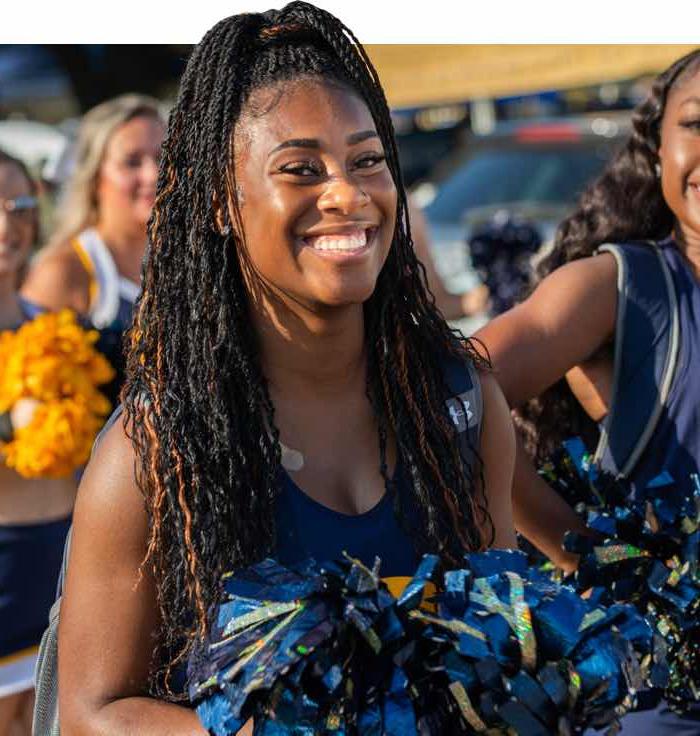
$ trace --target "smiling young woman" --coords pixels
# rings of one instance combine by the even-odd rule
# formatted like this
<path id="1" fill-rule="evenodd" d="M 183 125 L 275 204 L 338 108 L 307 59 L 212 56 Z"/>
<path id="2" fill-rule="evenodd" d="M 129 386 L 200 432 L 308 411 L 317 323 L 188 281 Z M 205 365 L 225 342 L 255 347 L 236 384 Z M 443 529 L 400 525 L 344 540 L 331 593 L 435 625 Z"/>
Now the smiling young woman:
<path id="1" fill-rule="evenodd" d="M 540 283 L 528 299 L 476 333 L 488 348 L 498 380 L 511 406 L 519 409 L 520 421 L 532 455 L 542 463 L 563 440 L 582 434 L 595 463 L 643 488 L 665 469 L 690 495 L 700 463 L 700 374 L 697 369 L 700 351 L 697 328 L 700 311 L 700 49 L 677 61 L 656 79 L 649 98 L 634 111 L 632 138 L 582 196 L 577 210 L 560 225 L 552 252 L 539 264 Z M 584 531 L 576 515 L 534 472 L 527 458 L 519 451 L 514 484 L 515 520 L 519 530 L 564 568 L 573 569 L 578 560 L 561 549 L 566 530 Z M 623 720 L 623 735 L 700 734 L 700 707 L 678 717 L 662 702 L 654 713 L 632 714 Z M 616 415 L 628 420 L 625 431 L 649 440 L 616 467 L 606 466 L 605 438 Z M 677 309 L 677 333 L 671 316 L 661 323 L 662 298 L 648 296 L 654 283 L 663 287 L 664 279 L 672 288 Z M 636 426 L 635 405 L 656 405 L 646 433 Z M 650 378 L 641 365 L 651 357 L 660 366 L 676 364 L 672 372 Z M 640 337 L 635 345 L 621 339 L 633 326 Z M 650 272 L 632 266 L 658 255 Z M 605 243 L 623 244 L 614 254 L 597 250 Z M 667 345 L 674 358 L 669 362 L 663 351 Z M 628 373 L 622 366 L 635 364 Z M 630 417 L 618 414 L 626 408 Z"/>
<path id="2" fill-rule="evenodd" d="M 219 22 L 193 51 L 164 144 L 143 283 L 130 345 L 123 417 L 104 434 L 80 486 L 59 636 L 61 728 L 68 734 L 203 734 L 195 713 L 177 702 L 168 685 L 181 692 L 178 673 L 194 641 L 204 632 L 224 569 L 238 569 L 272 555 L 285 565 L 311 557 L 328 561 L 347 551 L 371 566 L 377 554 L 385 576 L 411 576 L 421 553 L 430 551 L 456 563 L 467 550 L 515 546 L 509 495 L 514 457 L 513 430 L 505 401 L 469 342 L 458 341 L 432 304 L 413 250 L 389 111 L 376 75 L 362 48 L 337 18 L 301 1 L 277 11 L 234 16 Z M 471 388 L 474 410 L 483 401 L 483 428 L 466 456 L 460 449 L 460 432 L 476 430 L 473 413 L 448 412 L 447 365 Z"/>
<path id="3" fill-rule="evenodd" d="M 88 112 L 81 123 L 76 150 L 76 167 L 67 186 L 67 196 L 61 206 L 56 231 L 32 268 L 23 287 L 26 298 L 47 309 L 70 308 L 89 319 L 98 328 L 112 327 L 125 328 L 130 320 L 132 306 L 139 288 L 141 266 L 146 240 L 146 227 L 154 202 L 160 148 L 165 129 L 156 100 L 142 95 L 124 95 L 100 104 Z"/>

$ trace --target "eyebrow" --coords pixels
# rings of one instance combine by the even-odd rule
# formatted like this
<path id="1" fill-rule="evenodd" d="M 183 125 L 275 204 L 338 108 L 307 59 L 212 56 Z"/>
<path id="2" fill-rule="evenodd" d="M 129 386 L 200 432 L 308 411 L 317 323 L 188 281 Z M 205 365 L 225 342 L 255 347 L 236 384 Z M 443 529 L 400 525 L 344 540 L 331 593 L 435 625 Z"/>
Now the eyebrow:
<path id="1" fill-rule="evenodd" d="M 302 138 L 290 139 L 281 143 L 270 151 L 270 155 L 281 150 L 289 148 L 299 148 L 320 149 L 320 143 L 318 139 Z M 378 137 L 376 131 L 370 130 L 365 130 L 351 134 L 347 137 L 346 142 L 349 145 L 355 145 L 369 139 Z"/>
<path id="2" fill-rule="evenodd" d="M 681 106 L 685 106 L 685 105 L 694 103 L 696 104 L 700 104 L 700 97 L 696 96 L 692 96 L 690 97 L 685 99 L 681 104 Z"/>

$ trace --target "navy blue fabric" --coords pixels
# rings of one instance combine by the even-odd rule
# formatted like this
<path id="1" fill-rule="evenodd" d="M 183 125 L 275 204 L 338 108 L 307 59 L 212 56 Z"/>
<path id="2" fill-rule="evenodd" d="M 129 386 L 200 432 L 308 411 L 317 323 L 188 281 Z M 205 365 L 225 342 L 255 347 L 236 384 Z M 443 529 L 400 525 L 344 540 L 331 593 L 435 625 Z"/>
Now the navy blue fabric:
<path id="1" fill-rule="evenodd" d="M 377 555 L 381 558 L 380 574 L 384 577 L 411 576 L 415 571 L 420 558 L 408 533 L 401 528 L 393 508 L 394 493 L 404 492 L 406 482 L 401 467 L 397 466 L 394 476 L 394 482 L 375 506 L 367 512 L 357 515 L 344 514 L 330 509 L 311 498 L 297 486 L 286 472 L 282 472 L 280 478 L 280 491 L 276 512 L 277 540 L 277 559 L 284 564 L 292 564 L 312 557 L 320 562 L 340 558 L 345 551 L 371 568 Z"/>
<path id="2" fill-rule="evenodd" d="M 650 441 L 631 473 L 630 482 L 642 488 L 663 470 L 667 470 L 679 484 L 691 484 L 690 475 L 698 472 L 700 453 L 700 325 L 700 284 L 671 238 L 660 244 L 663 256 L 670 268 L 677 297 L 680 323 L 680 349 L 673 381 L 669 395 Z M 622 734 L 632 736 L 664 736 L 672 734 L 680 736 L 700 736 L 700 704 L 689 714 L 680 717 L 670 711 L 663 701 L 655 710 L 630 714 L 622 720 L 623 727 Z"/>
<path id="3" fill-rule="evenodd" d="M 56 521 L 34 524 L 0 525 L 0 658 L 39 644 L 42 635 L 47 625 L 49 610 L 55 599 L 57 581 L 61 565 L 65 540 L 71 521 L 69 517 Z"/>
<path id="4" fill-rule="evenodd" d="M 663 255 L 671 270 L 678 300 L 681 339 L 677 366 L 669 395 L 652 438 L 629 478 L 636 484 L 645 485 L 663 469 L 667 470 L 678 483 L 690 483 L 690 474 L 698 472 L 700 453 L 700 345 L 700 286 L 689 266 L 671 240 L 661 244 Z"/>
<path id="5" fill-rule="evenodd" d="M 658 251 L 648 244 L 627 243 L 616 247 L 623 262 L 620 267 L 626 275 L 622 297 L 618 303 L 618 324 L 622 316 L 624 324 L 616 338 L 615 358 L 617 378 L 611 410 L 603 422 L 607 433 L 607 445 L 600 461 L 600 467 L 615 476 L 619 476 L 646 428 L 656 408 L 658 392 L 671 348 L 672 295 L 668 293 L 667 282 L 661 270 Z"/>
<path id="6" fill-rule="evenodd" d="M 380 574 L 384 577 L 411 576 L 415 571 L 420 557 L 407 529 L 402 528 L 394 509 L 395 494 L 408 494 L 409 488 L 406 470 L 399 461 L 390 487 L 375 507 L 360 515 L 347 515 L 332 510 L 314 500 L 298 487 L 283 469 L 280 475 L 280 491 L 276 514 L 277 544 L 277 557 L 284 565 L 312 557 L 320 562 L 339 558 L 344 551 L 371 567 L 377 555 L 381 560 Z M 447 408 L 456 427 L 460 451 L 466 465 L 472 465 L 474 449 L 478 447 L 481 420 L 481 402 L 470 371 L 462 361 L 448 358 L 443 365 L 444 377 L 449 397 Z M 415 526 L 417 518 L 406 519 L 409 528 Z"/>
<path id="7" fill-rule="evenodd" d="M 43 313 L 47 310 L 43 307 L 30 301 L 20 297 L 19 301 L 21 310 L 27 321 L 30 320 Z"/>

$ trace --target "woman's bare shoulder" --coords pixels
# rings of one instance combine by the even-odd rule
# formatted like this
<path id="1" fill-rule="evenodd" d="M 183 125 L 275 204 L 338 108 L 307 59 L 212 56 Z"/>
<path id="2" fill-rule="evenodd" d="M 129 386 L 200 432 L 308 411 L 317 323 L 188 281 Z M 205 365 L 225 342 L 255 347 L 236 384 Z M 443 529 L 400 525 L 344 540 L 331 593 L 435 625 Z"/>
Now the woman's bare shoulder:
<path id="1" fill-rule="evenodd" d="M 90 276 L 69 241 L 65 241 L 51 244 L 41 250 L 32 264 L 22 287 L 23 296 L 33 302 L 50 309 L 71 308 L 80 313 L 87 313 L 89 305 Z"/>
<path id="2" fill-rule="evenodd" d="M 147 533 L 147 521 L 144 499 L 136 480 L 134 447 L 125 427 L 124 415 L 120 414 L 99 438 L 80 484 L 75 509 L 74 524 L 82 533 L 86 528 L 90 534 L 101 534 L 108 530 L 113 543 L 118 546 L 127 544 L 138 555 L 142 557 Z"/>

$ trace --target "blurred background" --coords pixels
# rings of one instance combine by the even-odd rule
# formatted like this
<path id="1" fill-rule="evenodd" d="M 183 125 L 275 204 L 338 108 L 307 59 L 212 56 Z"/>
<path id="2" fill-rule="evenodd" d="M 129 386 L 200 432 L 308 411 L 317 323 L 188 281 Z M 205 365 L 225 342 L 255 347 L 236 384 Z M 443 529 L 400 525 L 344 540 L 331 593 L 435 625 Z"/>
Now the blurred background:
<path id="1" fill-rule="evenodd" d="M 550 243 L 557 224 L 572 208 L 577 196 L 629 134 L 631 109 L 646 96 L 652 77 L 693 46 L 675 45 L 367 45 L 385 88 L 398 138 L 404 178 L 416 209 L 423 210 L 428 256 L 434 264 L 433 280 L 439 279 L 447 294 L 465 294 L 485 282 L 489 296 L 484 308 L 469 316 L 454 315 L 456 325 L 470 333 L 489 316 L 509 307 L 522 292 L 533 256 Z M 191 48 L 186 45 L 0 45 L 0 147 L 23 159 L 42 183 L 42 216 L 45 232 L 50 232 L 53 211 L 72 168 L 72 148 L 81 115 L 97 103 L 124 92 L 144 92 L 161 99 L 165 113 L 175 100 L 179 80 Z"/>

